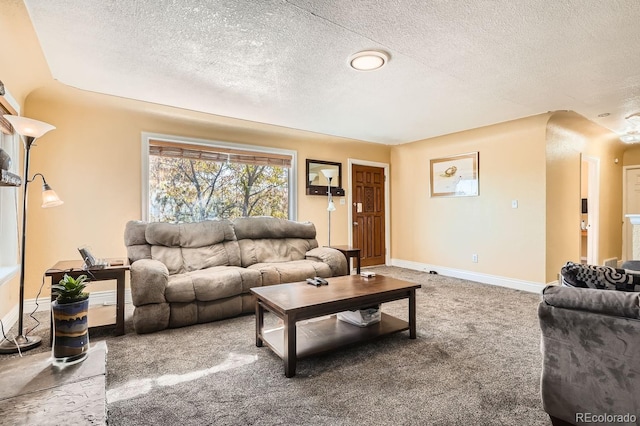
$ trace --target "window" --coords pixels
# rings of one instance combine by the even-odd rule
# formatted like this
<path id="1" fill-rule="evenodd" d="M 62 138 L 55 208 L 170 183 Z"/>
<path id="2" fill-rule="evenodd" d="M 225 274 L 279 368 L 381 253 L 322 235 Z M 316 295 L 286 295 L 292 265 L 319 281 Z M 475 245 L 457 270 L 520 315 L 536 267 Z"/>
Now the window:
<path id="1" fill-rule="evenodd" d="M 5 186 L 0 186 L 0 284 L 13 273 L 17 271 L 18 259 L 18 219 L 17 215 L 18 195 L 19 187 Z M 12 160 L 9 171 L 18 175 L 19 159 L 19 139 L 15 134 L 9 133 L 13 131 L 7 121 L 0 123 L 0 146 L 9 156 Z M 5 114 L 10 113 L 0 104 L 0 117 Z"/>
<path id="2" fill-rule="evenodd" d="M 143 134 L 143 143 L 145 158 L 143 182 L 148 186 L 143 191 L 143 216 L 147 221 L 180 222 L 191 222 L 217 218 L 230 218 L 265 215 L 295 220 L 295 164 L 296 152 L 292 151 L 219 142 L 171 138 L 155 135 Z"/>

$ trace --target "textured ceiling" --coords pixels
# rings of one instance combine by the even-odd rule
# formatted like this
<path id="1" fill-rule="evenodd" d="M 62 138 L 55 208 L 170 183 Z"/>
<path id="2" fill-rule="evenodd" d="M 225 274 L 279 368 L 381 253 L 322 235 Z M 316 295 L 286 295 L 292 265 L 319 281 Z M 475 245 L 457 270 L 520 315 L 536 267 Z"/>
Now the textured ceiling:
<path id="1" fill-rule="evenodd" d="M 387 0 L 217 0 L 213 1 L 169 0 L 24 0 L 54 78 L 63 83 L 86 90 L 314 132 L 388 144 L 404 143 L 555 110 L 572 110 L 620 134 L 628 130 L 625 116 L 640 111 L 640 2 L 636 0 L 469 0 L 465 1 Z M 347 58 L 356 51 L 380 49 L 390 53 L 390 63 L 376 72 L 358 72 L 349 68 Z M 600 113 L 612 114 L 600 119 Z"/>

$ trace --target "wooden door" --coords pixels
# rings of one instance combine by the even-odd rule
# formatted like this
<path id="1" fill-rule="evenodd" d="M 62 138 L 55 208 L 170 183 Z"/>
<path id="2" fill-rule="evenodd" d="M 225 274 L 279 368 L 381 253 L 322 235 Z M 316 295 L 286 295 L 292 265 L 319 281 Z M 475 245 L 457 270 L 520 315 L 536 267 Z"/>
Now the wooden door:
<path id="1" fill-rule="evenodd" d="M 385 264 L 385 196 L 384 192 L 385 182 L 384 169 L 378 167 L 358 165 L 354 164 L 352 168 L 352 199 L 353 237 L 352 246 L 361 249 L 361 266 L 369 266 Z"/>

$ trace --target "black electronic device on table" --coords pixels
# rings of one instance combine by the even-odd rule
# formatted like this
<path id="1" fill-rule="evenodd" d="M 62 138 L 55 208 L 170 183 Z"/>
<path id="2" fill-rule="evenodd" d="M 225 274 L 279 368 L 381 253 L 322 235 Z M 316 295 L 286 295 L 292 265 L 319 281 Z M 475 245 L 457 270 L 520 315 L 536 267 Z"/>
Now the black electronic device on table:
<path id="1" fill-rule="evenodd" d="M 92 255 L 87 247 L 83 246 L 78 248 L 78 250 L 84 262 L 83 269 L 101 269 L 105 268 L 109 266 L 109 262 L 104 259 L 97 259 Z"/>
<path id="2" fill-rule="evenodd" d="M 317 276 L 313 278 L 307 278 L 306 281 L 308 284 L 316 286 L 327 285 L 328 285 L 328 281 L 320 277 L 317 277 Z"/>

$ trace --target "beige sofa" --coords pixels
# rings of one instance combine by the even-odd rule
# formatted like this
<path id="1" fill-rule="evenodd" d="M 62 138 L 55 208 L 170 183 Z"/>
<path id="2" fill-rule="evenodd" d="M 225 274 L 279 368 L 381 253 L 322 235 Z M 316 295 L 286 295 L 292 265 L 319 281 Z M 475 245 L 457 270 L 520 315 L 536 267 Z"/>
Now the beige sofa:
<path id="1" fill-rule="evenodd" d="M 254 311 L 254 297 L 248 292 L 251 287 L 301 281 L 313 276 L 328 277 L 347 274 L 347 261 L 340 251 L 325 247 L 318 247 L 315 226 L 308 222 L 303 223 L 267 217 L 248 217 L 233 220 L 215 220 L 178 224 L 131 221 L 126 224 L 125 242 L 131 267 L 131 293 L 134 306 L 133 322 L 136 332 L 142 333 L 212 321 Z"/>

